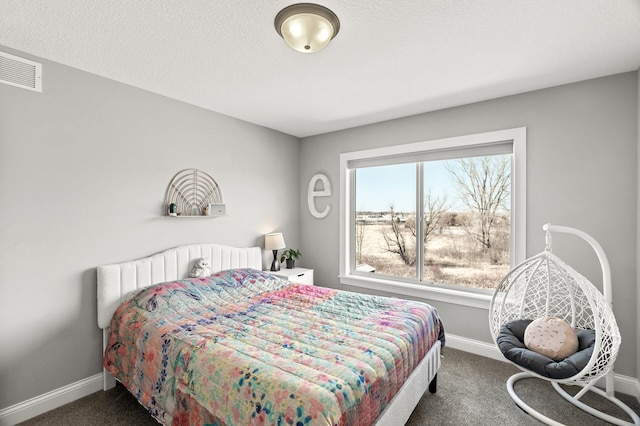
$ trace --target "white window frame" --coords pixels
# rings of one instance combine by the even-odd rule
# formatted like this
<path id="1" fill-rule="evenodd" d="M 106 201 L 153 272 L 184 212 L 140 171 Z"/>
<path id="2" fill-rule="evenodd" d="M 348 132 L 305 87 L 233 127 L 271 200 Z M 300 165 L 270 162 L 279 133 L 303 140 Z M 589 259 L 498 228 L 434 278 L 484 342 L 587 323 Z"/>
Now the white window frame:
<path id="1" fill-rule="evenodd" d="M 482 147 L 510 142 L 513 150 L 511 169 L 511 268 L 525 259 L 526 249 L 526 127 L 521 127 L 496 131 L 365 150 L 343 153 L 340 156 L 340 249 L 339 278 L 341 284 L 354 286 L 473 307 L 488 309 L 491 297 L 489 292 L 470 289 L 426 285 L 417 281 L 359 272 L 354 271 L 352 235 L 355 217 L 355 169 L 352 165 L 359 162 L 379 162 L 383 165 L 387 160 L 391 163 L 400 156 L 425 154 L 431 152 Z"/>

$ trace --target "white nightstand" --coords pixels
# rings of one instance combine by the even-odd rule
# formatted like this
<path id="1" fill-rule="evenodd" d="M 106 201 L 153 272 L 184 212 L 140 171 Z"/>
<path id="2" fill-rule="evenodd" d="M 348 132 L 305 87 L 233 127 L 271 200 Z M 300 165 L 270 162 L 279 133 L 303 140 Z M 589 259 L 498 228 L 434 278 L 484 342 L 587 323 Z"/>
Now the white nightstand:
<path id="1" fill-rule="evenodd" d="M 294 268 L 290 269 L 282 268 L 280 271 L 265 271 L 270 273 L 283 279 L 290 280 L 288 281 L 309 285 L 314 285 L 314 278 L 313 276 L 314 272 L 312 269 L 300 268 Z"/>

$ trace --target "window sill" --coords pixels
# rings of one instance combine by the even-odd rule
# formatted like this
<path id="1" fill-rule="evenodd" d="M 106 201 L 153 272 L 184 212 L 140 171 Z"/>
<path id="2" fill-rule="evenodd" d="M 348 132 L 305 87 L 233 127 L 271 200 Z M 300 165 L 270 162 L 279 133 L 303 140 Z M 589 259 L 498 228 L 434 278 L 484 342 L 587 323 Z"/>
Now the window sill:
<path id="1" fill-rule="evenodd" d="M 341 284 L 383 291 L 394 294 L 410 296 L 465 306 L 488 310 L 492 296 L 491 295 L 431 286 L 422 285 L 405 282 L 401 282 L 385 279 L 368 277 L 350 274 L 339 278 Z"/>

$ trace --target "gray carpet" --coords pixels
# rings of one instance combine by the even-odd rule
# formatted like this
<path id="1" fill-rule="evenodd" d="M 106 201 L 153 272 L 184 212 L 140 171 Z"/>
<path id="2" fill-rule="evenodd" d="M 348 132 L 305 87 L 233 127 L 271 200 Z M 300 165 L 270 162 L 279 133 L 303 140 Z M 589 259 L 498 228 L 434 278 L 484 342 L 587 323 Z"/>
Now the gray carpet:
<path id="1" fill-rule="evenodd" d="M 445 348 L 443 363 L 438 375 L 438 389 L 436 394 L 426 393 L 408 421 L 408 426 L 429 425 L 486 425 L 515 426 L 538 425 L 542 424 L 521 410 L 509 397 L 506 388 L 506 379 L 518 370 L 512 365 L 449 348 Z M 22 423 L 23 426 L 65 426 L 88 425 L 157 426 L 158 424 L 122 386 L 105 392 L 101 391 Z M 531 406 L 558 421 L 568 425 L 603 425 L 608 424 L 573 406 L 558 395 L 545 380 L 527 379 L 516 383 L 516 390 L 519 396 Z M 591 393 L 583 396 L 582 401 L 610 414 L 629 420 L 619 408 L 605 399 Z M 640 414 L 640 405 L 634 397 L 620 394 L 616 396 Z"/>

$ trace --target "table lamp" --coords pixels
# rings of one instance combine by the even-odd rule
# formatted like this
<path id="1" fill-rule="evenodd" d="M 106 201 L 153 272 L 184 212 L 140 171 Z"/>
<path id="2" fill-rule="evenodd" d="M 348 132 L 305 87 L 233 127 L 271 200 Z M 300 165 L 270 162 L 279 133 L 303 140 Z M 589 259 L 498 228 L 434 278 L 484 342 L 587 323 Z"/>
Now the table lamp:
<path id="1" fill-rule="evenodd" d="M 280 271 L 280 264 L 278 260 L 278 250 L 286 247 L 285 241 L 282 233 L 270 233 L 265 235 L 265 249 L 273 251 L 273 261 L 271 265 L 270 271 Z"/>

